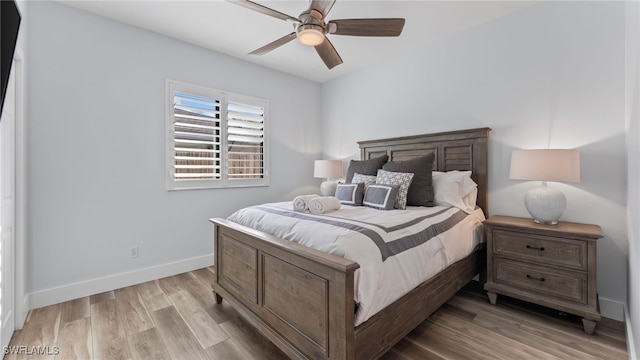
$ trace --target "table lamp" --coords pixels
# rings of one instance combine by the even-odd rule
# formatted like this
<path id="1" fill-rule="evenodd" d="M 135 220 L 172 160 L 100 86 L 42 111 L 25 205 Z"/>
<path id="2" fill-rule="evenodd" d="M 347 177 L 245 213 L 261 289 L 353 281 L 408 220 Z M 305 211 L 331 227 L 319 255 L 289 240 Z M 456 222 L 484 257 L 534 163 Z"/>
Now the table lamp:
<path id="1" fill-rule="evenodd" d="M 322 183 L 320 189 L 322 196 L 331 196 L 335 195 L 336 188 L 337 186 L 337 182 L 330 179 L 334 179 L 343 176 L 343 166 L 341 160 L 314 160 L 314 178 L 327 178 L 327 180 Z"/>
<path id="2" fill-rule="evenodd" d="M 525 207 L 536 223 L 545 224 L 555 224 L 566 208 L 566 196 L 560 191 L 547 186 L 547 181 L 564 182 L 580 182 L 580 162 L 578 150 L 570 149 L 538 149 L 534 150 L 514 150 L 512 153 L 509 179 L 541 181 L 541 186 L 527 191 L 525 195 Z"/>

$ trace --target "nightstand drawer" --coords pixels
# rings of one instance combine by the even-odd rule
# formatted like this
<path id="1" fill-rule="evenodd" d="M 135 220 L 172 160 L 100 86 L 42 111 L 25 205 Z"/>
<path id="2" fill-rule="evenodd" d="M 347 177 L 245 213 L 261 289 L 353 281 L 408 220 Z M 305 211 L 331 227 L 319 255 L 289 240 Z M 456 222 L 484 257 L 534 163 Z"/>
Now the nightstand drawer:
<path id="1" fill-rule="evenodd" d="M 498 229 L 494 229 L 492 233 L 493 237 L 493 253 L 499 255 L 528 260 L 541 264 L 546 264 L 572 268 L 587 271 L 587 243 L 583 241 L 569 239 L 565 239 L 541 235 L 530 235 L 525 233 Z"/>
<path id="2" fill-rule="evenodd" d="M 500 283 L 537 294 L 543 294 L 557 298 L 585 304 L 588 302 L 587 291 L 587 274 L 573 271 L 558 271 L 541 266 L 533 265 L 501 258 L 494 258 L 493 280 L 497 283 Z"/>

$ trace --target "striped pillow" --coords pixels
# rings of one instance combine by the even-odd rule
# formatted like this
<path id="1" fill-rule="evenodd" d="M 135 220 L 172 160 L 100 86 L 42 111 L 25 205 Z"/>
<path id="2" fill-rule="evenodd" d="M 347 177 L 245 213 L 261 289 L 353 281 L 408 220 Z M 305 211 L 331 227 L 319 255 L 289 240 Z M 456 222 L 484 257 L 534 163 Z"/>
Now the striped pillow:
<path id="1" fill-rule="evenodd" d="M 361 206 L 363 202 L 364 192 L 364 183 L 358 183 L 346 184 L 338 183 L 336 188 L 335 197 L 339 199 L 342 204 L 357 206 Z"/>
<path id="2" fill-rule="evenodd" d="M 389 210 L 393 209 L 397 198 L 399 187 L 396 185 L 387 185 L 374 184 L 367 186 L 365 191 L 363 203 L 364 205 L 378 209 L 385 210 Z"/>

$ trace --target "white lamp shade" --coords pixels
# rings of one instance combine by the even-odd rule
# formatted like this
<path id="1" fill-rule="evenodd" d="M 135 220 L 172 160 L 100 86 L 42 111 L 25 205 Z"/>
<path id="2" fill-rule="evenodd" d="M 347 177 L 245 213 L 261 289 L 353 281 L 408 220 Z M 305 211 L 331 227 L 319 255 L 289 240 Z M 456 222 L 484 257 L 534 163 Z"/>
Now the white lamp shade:
<path id="1" fill-rule="evenodd" d="M 314 178 L 335 178 L 343 176 L 343 165 L 341 160 L 315 160 L 314 165 Z"/>
<path id="2" fill-rule="evenodd" d="M 509 179 L 528 180 L 550 181 L 565 182 L 580 182 L 580 161 L 579 152 L 574 149 L 539 149 L 535 150 L 514 150 L 512 153 Z"/>

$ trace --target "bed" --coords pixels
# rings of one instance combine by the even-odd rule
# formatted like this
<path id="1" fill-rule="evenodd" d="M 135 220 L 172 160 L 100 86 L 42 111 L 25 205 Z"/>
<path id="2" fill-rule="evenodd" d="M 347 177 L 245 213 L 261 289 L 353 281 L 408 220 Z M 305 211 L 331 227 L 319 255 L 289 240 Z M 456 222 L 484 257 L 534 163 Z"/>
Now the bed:
<path id="1" fill-rule="evenodd" d="M 485 256 L 482 250 L 476 251 L 449 266 L 356 326 L 354 306 L 355 274 L 360 265 L 356 262 L 307 247 L 225 219 L 210 219 L 214 225 L 215 277 L 212 286 L 217 303 L 225 301 L 232 305 L 247 321 L 291 358 L 336 359 L 375 359 L 381 356 L 444 303 L 475 276 L 482 273 Z M 477 204 L 487 215 L 487 148 L 489 128 L 465 130 L 358 142 L 362 159 L 371 159 L 387 154 L 390 161 L 402 161 L 433 153 L 435 157 L 433 171 L 472 170 L 472 178 L 477 185 Z"/>

